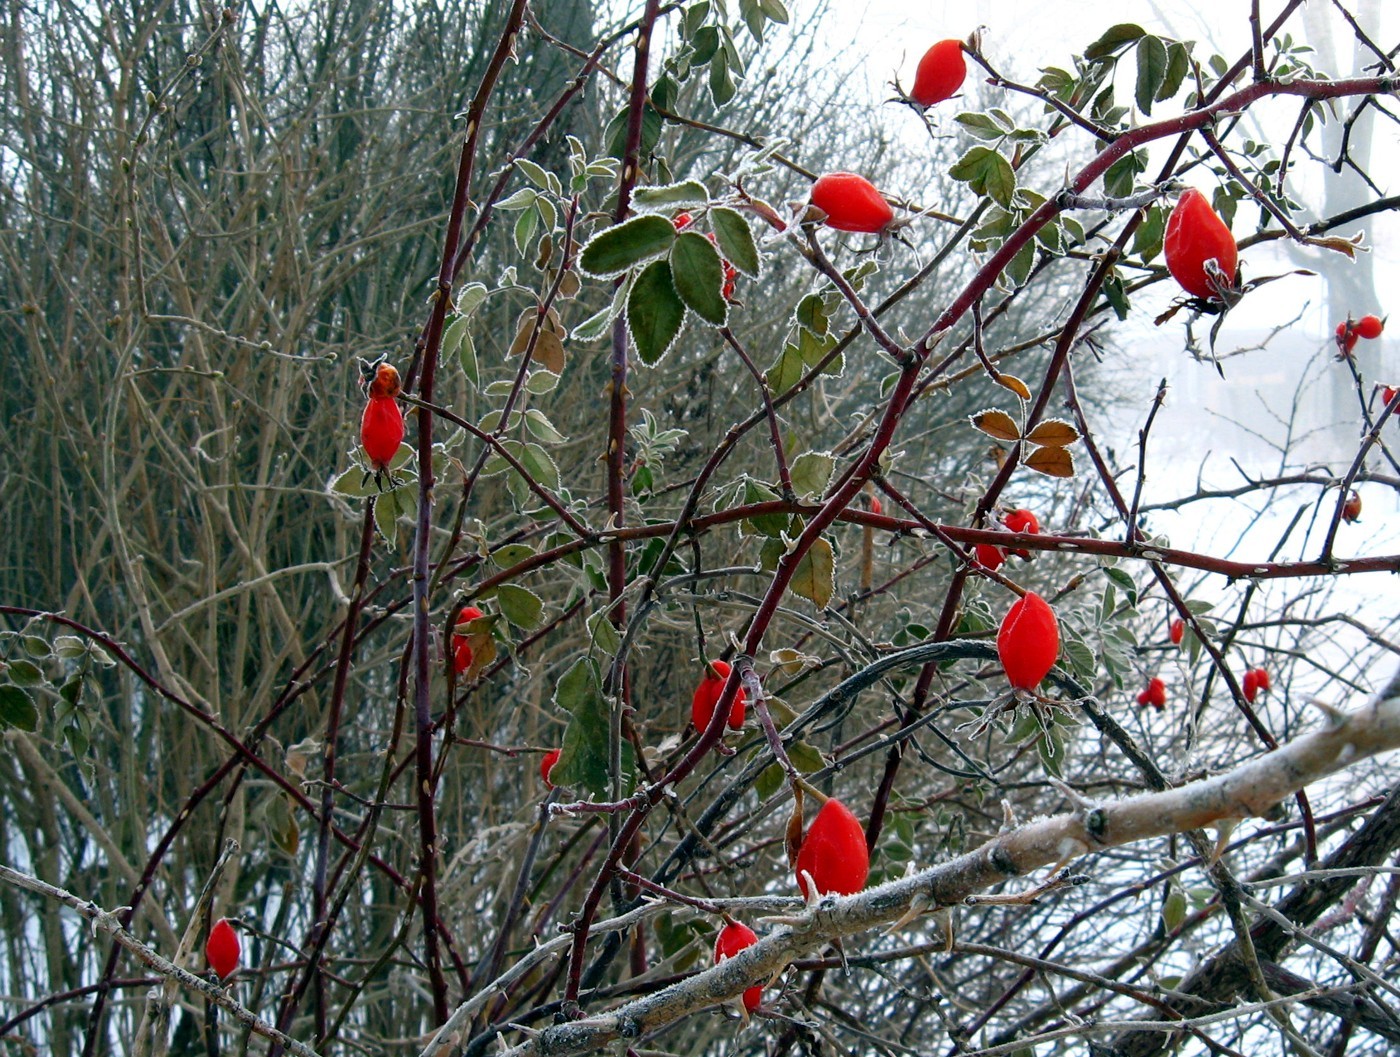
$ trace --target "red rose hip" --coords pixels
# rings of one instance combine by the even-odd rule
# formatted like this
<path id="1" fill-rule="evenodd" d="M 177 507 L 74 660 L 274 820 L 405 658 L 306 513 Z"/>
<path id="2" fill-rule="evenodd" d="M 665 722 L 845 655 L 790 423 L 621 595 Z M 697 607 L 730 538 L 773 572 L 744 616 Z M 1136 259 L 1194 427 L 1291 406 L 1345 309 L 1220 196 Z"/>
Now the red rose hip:
<path id="1" fill-rule="evenodd" d="M 718 933 L 714 950 L 714 963 L 719 964 L 756 943 L 758 938 L 751 928 L 739 922 L 729 922 Z M 754 986 L 743 992 L 743 1003 L 747 1011 L 751 1013 L 760 1005 L 762 986 Z"/>
<path id="2" fill-rule="evenodd" d="M 1031 691 L 1038 687 L 1055 662 L 1059 648 L 1058 622 L 1052 609 L 1037 593 L 1030 592 L 1014 603 L 1002 621 L 997 638 L 997 651 L 1009 681 L 1014 688 Z"/>
<path id="3" fill-rule="evenodd" d="M 206 959 L 210 967 L 221 980 L 225 980 L 237 969 L 241 952 L 241 946 L 237 935 L 227 918 L 221 918 L 212 926 L 205 948 Z"/>
<path id="4" fill-rule="evenodd" d="M 850 172 L 834 172 L 821 176 L 811 189 L 811 203 L 826 214 L 825 224 L 837 230 L 861 233 L 881 233 L 892 223 L 894 216 L 892 208 L 873 185 L 863 177 Z"/>
<path id="5" fill-rule="evenodd" d="M 825 802 L 808 829 L 796 858 L 794 869 L 798 885 L 806 897 L 810 895 L 804 874 L 809 875 L 817 895 L 834 894 L 850 895 L 863 889 L 869 872 L 869 857 L 863 828 L 852 812 L 839 799 L 831 798 Z"/>
<path id="6" fill-rule="evenodd" d="M 1183 619 L 1178 617 L 1173 619 L 1169 627 L 1169 633 L 1170 641 L 1175 645 L 1180 645 L 1184 639 L 1185 625 Z"/>
<path id="7" fill-rule="evenodd" d="M 1189 188 L 1179 200 L 1167 223 L 1164 241 L 1164 253 L 1169 271 L 1187 292 L 1199 298 L 1218 298 L 1219 294 L 1206 269 L 1206 261 L 1215 260 L 1225 285 L 1233 284 L 1238 262 L 1238 250 L 1232 233 L 1199 190 Z"/>
<path id="8" fill-rule="evenodd" d="M 710 661 L 706 673 L 695 690 L 692 700 L 692 721 L 697 731 L 703 733 L 707 728 L 731 670 L 730 664 L 723 661 Z M 729 727 L 737 730 L 743 726 L 746 710 L 746 694 L 741 685 L 730 708 L 727 722 Z"/>
<path id="9" fill-rule="evenodd" d="M 921 107 L 926 108 L 950 98 L 961 88 L 966 76 L 966 64 L 960 40 L 950 39 L 937 42 L 925 53 L 919 63 L 913 88 L 909 97 Z"/>

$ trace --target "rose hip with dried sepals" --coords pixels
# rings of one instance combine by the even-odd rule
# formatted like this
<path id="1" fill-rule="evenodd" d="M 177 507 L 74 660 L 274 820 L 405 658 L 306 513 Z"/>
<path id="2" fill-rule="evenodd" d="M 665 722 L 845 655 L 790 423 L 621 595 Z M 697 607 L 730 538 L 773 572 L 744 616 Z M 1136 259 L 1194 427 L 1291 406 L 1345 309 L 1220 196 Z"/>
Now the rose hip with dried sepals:
<path id="1" fill-rule="evenodd" d="M 803 896 L 811 896 L 804 874 L 809 875 L 817 895 L 833 893 L 847 895 L 860 891 L 869 876 L 869 856 L 863 828 L 852 812 L 839 799 L 831 798 L 825 802 L 807 831 L 795 860 L 794 872 Z"/>
<path id="2" fill-rule="evenodd" d="M 927 108 L 952 97 L 963 85 L 966 75 L 966 65 L 961 40 L 950 39 L 937 42 L 929 48 L 919 62 L 913 87 L 908 96 L 922 108 Z"/>
<path id="3" fill-rule="evenodd" d="M 206 959 L 210 967 L 221 980 L 225 980 L 237 969 L 241 953 L 241 946 L 237 935 L 228 919 L 220 918 L 211 929 L 205 947 Z"/>
<path id="4" fill-rule="evenodd" d="M 1037 688 L 1053 666 L 1059 651 L 1058 623 L 1052 608 L 1037 593 L 1030 592 L 1013 604 L 1002 621 L 997 638 L 997 651 L 1009 681 L 1014 688 L 1033 692 Z"/>
<path id="5" fill-rule="evenodd" d="M 1207 271 L 1207 262 L 1213 259 L 1218 267 L 1218 281 L 1226 287 L 1233 285 L 1238 262 L 1237 244 L 1228 227 L 1210 205 L 1202 193 L 1194 188 L 1186 191 L 1181 197 L 1168 220 L 1164 238 L 1164 255 L 1170 273 L 1187 292 L 1198 298 L 1208 299 L 1221 297 L 1216 282 Z"/>
<path id="6" fill-rule="evenodd" d="M 893 209 L 870 182 L 860 175 L 847 172 L 835 172 L 823 175 L 812 186 L 810 202 L 827 215 L 824 223 L 837 230 L 861 233 L 883 233 L 894 220 Z"/>

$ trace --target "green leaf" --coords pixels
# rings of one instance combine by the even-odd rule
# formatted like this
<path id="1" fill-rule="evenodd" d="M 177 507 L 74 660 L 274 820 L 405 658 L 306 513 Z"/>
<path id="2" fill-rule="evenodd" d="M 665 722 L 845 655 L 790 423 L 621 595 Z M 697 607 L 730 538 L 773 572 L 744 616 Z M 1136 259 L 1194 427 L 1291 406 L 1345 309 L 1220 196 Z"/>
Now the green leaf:
<path id="1" fill-rule="evenodd" d="M 42 671 L 38 666 L 27 660 L 16 660 L 9 663 L 7 673 L 11 681 L 16 685 L 22 687 L 29 687 L 39 685 L 45 681 Z"/>
<path id="2" fill-rule="evenodd" d="M 819 500 L 824 492 L 830 480 L 835 464 L 834 456 L 825 452 L 809 451 L 801 454 L 791 464 L 790 475 L 794 489 L 801 496 Z"/>
<path id="3" fill-rule="evenodd" d="M 1166 215 L 1161 206 L 1154 204 L 1147 211 L 1143 221 L 1135 232 L 1132 250 L 1133 254 L 1139 256 L 1143 262 L 1149 262 L 1161 252 L 1163 245 Z"/>
<path id="4" fill-rule="evenodd" d="M 769 368 L 765 375 L 766 380 L 774 395 L 780 395 L 788 390 L 800 380 L 806 369 L 800 349 L 795 344 L 787 343 L 777 359 Z"/>
<path id="5" fill-rule="evenodd" d="M 1168 46 L 1168 59 L 1165 75 L 1155 97 L 1157 101 L 1169 99 L 1176 95 L 1190 69 L 1190 45 L 1177 41 Z"/>
<path id="6" fill-rule="evenodd" d="M 1003 127 L 990 113 L 974 112 L 965 112 L 955 116 L 954 120 L 973 136 L 978 139 L 990 141 L 1001 139 L 1011 130 Z"/>
<path id="7" fill-rule="evenodd" d="M 700 233 L 688 231 L 680 234 L 675 240 L 670 253 L 671 278 L 676 292 L 684 303 L 702 319 L 716 326 L 722 326 L 727 318 L 728 305 L 722 294 L 723 280 L 723 267 L 718 250 Z"/>
<path id="8" fill-rule="evenodd" d="M 1165 81 L 1168 65 L 1168 50 L 1162 40 L 1156 36 L 1146 35 L 1139 40 L 1136 50 L 1137 70 L 1135 97 L 1139 109 L 1145 116 L 1150 114 L 1152 104 Z"/>
<path id="9" fill-rule="evenodd" d="M 506 544 L 491 551 L 491 560 L 497 566 L 503 569 L 510 568 L 533 556 L 536 552 L 531 546 L 524 544 Z"/>
<path id="10" fill-rule="evenodd" d="M 578 324 L 570 333 L 573 340 L 583 342 L 590 342 L 598 339 L 607 333 L 617 313 L 614 305 L 610 305 L 602 310 Z"/>
<path id="11" fill-rule="evenodd" d="M 627 298 L 627 323 L 635 346 L 642 361 L 650 367 L 659 363 L 679 336 L 685 318 L 685 304 L 675 290 L 669 265 L 664 261 L 656 261 L 645 268 L 636 279 Z"/>
<path id="12" fill-rule="evenodd" d="M 0 729 L 14 727 L 32 733 L 38 729 L 38 711 L 30 695 L 20 687 L 9 685 L 0 686 Z"/>
<path id="13" fill-rule="evenodd" d="M 609 757 L 609 708 L 601 692 L 596 668 L 591 660 L 581 657 L 564 675 L 556 686 L 554 704 L 571 714 L 562 745 L 561 756 L 550 775 L 554 784 L 582 787 L 598 797 L 607 796 L 610 790 Z M 623 743 L 622 750 L 624 789 L 630 790 L 632 769 L 632 751 L 630 743 Z"/>
<path id="14" fill-rule="evenodd" d="M 969 185 L 976 194 L 989 196 L 1000 205 L 1009 209 L 1015 189 L 1015 177 L 1009 161 L 993 149 L 983 146 L 977 146 L 970 149 L 949 171 L 950 176 Z"/>
<path id="15" fill-rule="evenodd" d="M 377 529 L 385 540 L 392 544 L 396 538 L 396 523 L 400 517 L 411 517 L 416 510 L 417 502 L 417 488 L 405 486 L 382 493 L 374 502 L 374 517 Z"/>
<path id="16" fill-rule="evenodd" d="M 528 630 L 538 625 L 543 611 L 543 604 L 539 597 L 527 589 L 514 584 L 507 583 L 499 586 L 496 593 L 496 599 L 502 613 L 510 623 L 520 628 Z"/>
<path id="17" fill-rule="evenodd" d="M 31 657 L 42 660 L 51 656 L 51 648 L 47 640 L 38 635 L 26 635 L 22 637 L 22 646 Z"/>
<path id="18" fill-rule="evenodd" d="M 547 172 L 538 164 L 523 158 L 517 158 L 514 163 L 524 176 L 541 189 L 549 189 L 549 181 Z"/>
<path id="19" fill-rule="evenodd" d="M 610 656 L 615 655 L 621 645 L 621 635 L 611 622 L 606 610 L 600 610 L 587 617 L 586 622 L 593 644 Z"/>
<path id="20" fill-rule="evenodd" d="M 722 254 L 737 270 L 751 277 L 758 277 L 760 273 L 760 260 L 751 229 L 746 218 L 735 210 L 721 207 L 710 211 L 709 217 Z"/>
<path id="21" fill-rule="evenodd" d="M 787 746 L 788 759 L 800 773 L 807 774 L 813 773 L 822 769 L 826 766 L 826 762 L 819 750 L 805 741 L 795 741 Z"/>
<path id="22" fill-rule="evenodd" d="M 549 444 L 560 444 L 567 441 L 567 437 L 561 433 L 557 429 L 543 412 L 535 408 L 530 408 L 525 411 L 525 423 L 528 430 L 540 440 Z"/>
<path id="23" fill-rule="evenodd" d="M 667 185 L 638 187 L 633 193 L 633 203 L 640 209 L 662 209 L 678 207 L 697 207 L 705 204 L 708 200 L 708 191 L 700 181 L 690 180 Z"/>
<path id="24" fill-rule="evenodd" d="M 1121 322 L 1127 319 L 1130 309 L 1130 304 L 1122 278 L 1115 272 L 1106 279 L 1103 288 L 1105 297 Z"/>
<path id="25" fill-rule="evenodd" d="M 606 229 L 593 237 L 582 249 L 579 256 L 579 266 L 585 273 L 602 278 L 612 278 L 639 264 L 660 257 L 669 251 L 676 236 L 671 220 L 657 215 L 641 215 Z"/>
<path id="26" fill-rule="evenodd" d="M 643 116 L 639 155 L 644 158 L 652 154 L 660 138 L 664 121 L 651 103 L 645 103 L 643 109 Z M 604 133 L 604 137 L 608 145 L 608 154 L 620 161 L 624 159 L 628 127 L 629 107 L 625 106 L 609 123 Z M 590 163 L 584 172 L 588 175 L 611 179 L 615 177 L 615 170 L 610 158 Z M 580 190 L 579 181 L 575 179 L 574 186 Z"/>
<path id="27" fill-rule="evenodd" d="M 538 225 L 538 213 L 532 209 L 520 214 L 514 226 L 514 240 L 517 251 L 522 257 L 528 255 L 530 242 Z"/>
<path id="28" fill-rule="evenodd" d="M 1146 31 L 1140 26 L 1133 24 L 1118 24 L 1111 27 L 1085 50 L 1084 58 L 1092 62 L 1096 62 L 1109 57 L 1124 49 L 1128 45 L 1144 36 Z"/>
<path id="29" fill-rule="evenodd" d="M 781 0 L 760 0 L 760 6 L 769 20 L 786 25 L 789 21 L 789 13 Z"/>
<path id="30" fill-rule="evenodd" d="M 1108 168 L 1104 176 L 1104 186 L 1106 194 L 1116 197 L 1128 197 L 1135 191 L 1135 177 L 1145 170 L 1147 160 L 1145 152 L 1134 151 L 1125 155 Z"/>
<path id="31" fill-rule="evenodd" d="M 735 83 L 729 69 L 727 54 L 722 52 L 716 55 L 710 66 L 709 77 L 709 86 L 712 98 L 717 107 L 722 107 L 732 99 L 737 91 Z"/>
<path id="32" fill-rule="evenodd" d="M 1007 276 L 1015 287 L 1022 287 L 1028 281 L 1036 259 L 1036 242 L 1032 240 L 1026 243 L 1014 256 L 1007 266 L 1006 271 Z"/>
<path id="33" fill-rule="evenodd" d="M 774 762 L 760 772 L 754 784 L 755 791 L 761 800 L 765 800 L 778 791 L 784 783 L 785 773 L 780 764 Z"/>
<path id="34" fill-rule="evenodd" d="M 835 593 L 834 568 L 834 554 L 830 543 L 825 538 L 818 538 L 799 562 L 792 579 L 792 588 L 794 592 L 812 602 L 820 609 L 826 608 Z"/>
<path id="35" fill-rule="evenodd" d="M 1186 895 L 1179 885 L 1170 884 L 1161 912 L 1164 927 L 1168 933 L 1175 932 L 1185 920 L 1188 905 L 1188 901 Z"/>
<path id="36" fill-rule="evenodd" d="M 788 529 L 789 517 L 786 513 L 771 513 L 744 520 L 744 525 L 760 534 L 776 538 Z M 746 506 L 775 500 L 779 498 L 778 494 L 768 486 L 747 478 L 744 483 L 744 491 L 743 502 Z"/>

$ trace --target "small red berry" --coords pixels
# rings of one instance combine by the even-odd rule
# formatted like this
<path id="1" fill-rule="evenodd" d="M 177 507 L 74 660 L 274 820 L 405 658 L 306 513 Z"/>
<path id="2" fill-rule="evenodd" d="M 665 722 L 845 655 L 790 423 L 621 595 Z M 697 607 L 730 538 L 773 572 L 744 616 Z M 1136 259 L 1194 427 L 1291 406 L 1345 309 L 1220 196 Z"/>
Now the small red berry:
<path id="1" fill-rule="evenodd" d="M 882 514 L 882 504 L 879 498 L 871 498 L 870 503 L 870 512 L 877 515 Z"/>
<path id="2" fill-rule="evenodd" d="M 1031 534 L 1039 534 L 1040 526 L 1036 515 L 1030 510 L 1022 508 L 1014 510 L 1003 518 L 1003 522 L 1008 529 L 1013 532 Z M 1030 551 L 1024 548 L 1012 548 L 1008 551 L 1023 559 L 1030 560 Z"/>
<path id="3" fill-rule="evenodd" d="M 1199 298 L 1218 298 L 1219 294 L 1206 269 L 1206 262 L 1214 258 L 1226 285 L 1233 285 L 1238 261 L 1237 246 L 1231 232 L 1200 191 L 1193 188 L 1186 191 L 1179 200 L 1167 223 L 1164 240 L 1164 253 L 1169 272 L 1187 292 Z"/>
<path id="4" fill-rule="evenodd" d="M 1383 330 L 1383 321 L 1375 315 L 1365 315 L 1354 324 L 1354 332 L 1361 338 L 1371 340 L 1379 337 Z"/>
<path id="5" fill-rule="evenodd" d="M 1353 523 L 1359 520 L 1362 508 L 1362 502 L 1358 492 L 1352 491 L 1344 502 L 1342 510 L 1342 519 L 1348 523 Z"/>
<path id="6" fill-rule="evenodd" d="M 838 799 L 830 798 L 823 805 L 808 830 L 794 863 L 796 880 L 804 895 L 810 895 L 803 874 L 809 875 L 818 895 L 832 893 L 847 895 L 860 891 L 864 887 L 869 871 L 869 855 L 862 826 L 851 811 Z"/>
<path id="7" fill-rule="evenodd" d="M 1169 633 L 1170 641 L 1176 645 L 1180 645 L 1184 639 L 1185 625 L 1183 619 L 1178 617 L 1171 621 L 1169 628 Z"/>
<path id="8" fill-rule="evenodd" d="M 241 951 L 240 941 L 230 922 L 225 918 L 221 918 L 212 926 L 205 948 L 206 959 L 210 967 L 221 980 L 227 979 L 238 967 Z"/>
<path id="9" fill-rule="evenodd" d="M 756 943 L 758 936 L 747 926 L 738 922 L 728 922 L 717 936 L 714 951 L 714 963 L 719 964 Z M 746 1010 L 751 1013 L 757 1008 L 761 1000 L 762 986 L 755 986 L 746 990 L 743 995 L 743 1002 Z"/>
<path id="10" fill-rule="evenodd" d="M 561 749 L 556 748 L 546 753 L 541 760 L 540 769 L 541 778 L 546 788 L 552 791 L 555 787 L 550 778 L 551 771 L 561 756 Z"/>
<path id="11" fill-rule="evenodd" d="M 1388 406 L 1393 403 L 1397 395 L 1400 395 L 1400 388 L 1388 386 L 1384 386 L 1382 390 L 1382 400 L 1384 406 Z"/>
<path id="12" fill-rule="evenodd" d="M 1142 706 L 1151 705 L 1161 712 L 1165 707 L 1167 698 L 1165 684 L 1161 678 L 1154 677 L 1149 680 L 1146 688 L 1137 695 L 1137 703 Z"/>
<path id="13" fill-rule="evenodd" d="M 837 230 L 864 233 L 879 233 L 884 231 L 894 219 L 892 207 L 872 184 L 862 176 L 847 172 L 835 172 L 821 176 L 811 189 L 811 203 L 826 214 L 825 224 Z"/>
<path id="14" fill-rule="evenodd" d="M 1260 691 L 1267 692 L 1271 690 L 1271 681 L 1268 671 L 1261 667 L 1254 669 L 1256 682 Z"/>
<path id="15" fill-rule="evenodd" d="M 703 733 L 707 728 L 731 670 L 727 662 L 717 660 L 709 663 L 705 674 L 695 690 L 692 700 L 692 721 L 697 731 Z M 740 729 L 744 723 L 746 708 L 746 693 L 740 685 L 726 721 L 731 729 Z"/>
<path id="16" fill-rule="evenodd" d="M 474 658 L 469 638 L 464 631 L 458 631 L 453 634 L 451 643 L 453 655 L 454 672 L 460 676 L 470 668 Z M 456 627 L 461 630 L 472 621 L 484 616 L 481 610 L 474 606 L 466 606 L 458 616 Z"/>
<path id="17" fill-rule="evenodd" d="M 979 543 L 974 546 L 974 554 L 976 563 L 980 566 L 991 571 L 998 569 L 1006 561 L 1006 550 L 993 544 Z"/>
<path id="18" fill-rule="evenodd" d="M 693 223 L 693 216 L 688 212 L 681 212 L 674 217 L 673 222 L 674 227 L 677 232 L 684 230 Z"/>
<path id="19" fill-rule="evenodd" d="M 925 53 L 919 63 L 913 88 L 909 96 L 920 106 L 926 108 L 950 98 L 961 88 L 966 76 L 966 65 L 961 42 L 955 39 L 938 41 Z"/>
<path id="20" fill-rule="evenodd" d="M 997 638 L 998 654 L 1009 681 L 1014 688 L 1030 691 L 1035 690 L 1053 666 L 1059 651 L 1059 636 L 1057 620 L 1051 607 L 1037 594 L 1030 592 L 1012 605 L 1001 623 Z"/>

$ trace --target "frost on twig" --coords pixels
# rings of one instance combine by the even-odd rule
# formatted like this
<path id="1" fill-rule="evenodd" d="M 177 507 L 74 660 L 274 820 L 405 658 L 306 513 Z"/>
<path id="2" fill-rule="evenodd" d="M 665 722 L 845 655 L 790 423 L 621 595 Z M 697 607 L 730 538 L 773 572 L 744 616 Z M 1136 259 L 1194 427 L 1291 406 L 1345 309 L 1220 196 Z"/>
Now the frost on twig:
<path id="1" fill-rule="evenodd" d="M 614 1041 L 632 1039 L 735 997 L 757 982 L 768 980 L 795 959 L 809 955 L 833 941 L 898 921 L 917 904 L 932 910 L 964 904 L 969 896 L 1014 877 L 1022 876 L 1080 854 L 1217 824 L 1220 820 L 1261 816 L 1288 795 L 1342 768 L 1400 746 L 1400 699 L 1386 698 L 1344 716 L 1342 723 L 1306 735 L 1222 774 L 1173 789 L 1090 805 L 1004 831 L 978 848 L 949 861 L 848 897 L 828 897 L 731 959 L 669 987 L 594 1016 L 550 1027 L 506 1050 L 508 1057 L 557 1056 L 594 1051 Z M 438 1052 L 436 1040 L 423 1051 L 426 1057 Z"/>

